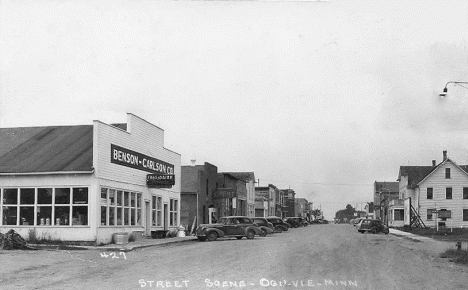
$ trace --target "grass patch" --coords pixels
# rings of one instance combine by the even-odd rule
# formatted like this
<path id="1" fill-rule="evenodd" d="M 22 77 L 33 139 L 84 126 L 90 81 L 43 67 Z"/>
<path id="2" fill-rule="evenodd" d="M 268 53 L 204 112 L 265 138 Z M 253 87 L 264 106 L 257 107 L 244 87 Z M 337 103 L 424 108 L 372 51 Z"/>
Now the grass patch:
<path id="1" fill-rule="evenodd" d="M 446 227 L 439 228 L 438 232 L 435 228 L 414 228 L 405 227 L 397 229 L 399 230 L 411 233 L 416 235 L 428 237 L 432 238 L 436 240 L 457 242 L 458 241 L 468 241 L 468 228 L 455 228 L 451 229 Z"/>
<path id="2" fill-rule="evenodd" d="M 461 264 L 468 265 L 468 250 L 458 250 L 450 249 L 439 255 L 442 258 L 447 258 L 452 262 L 458 263 Z"/>

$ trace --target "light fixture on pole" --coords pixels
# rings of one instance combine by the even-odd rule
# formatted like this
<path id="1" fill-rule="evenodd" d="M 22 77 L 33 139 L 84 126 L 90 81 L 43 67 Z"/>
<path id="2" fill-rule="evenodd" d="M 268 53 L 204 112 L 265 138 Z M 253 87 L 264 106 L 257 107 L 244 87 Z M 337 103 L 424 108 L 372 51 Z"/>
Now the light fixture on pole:
<path id="1" fill-rule="evenodd" d="M 463 86 L 462 84 L 467 84 L 468 86 L 468 82 L 452 81 L 448 81 L 450 82 L 447 82 L 444 88 L 442 93 L 441 93 L 438 95 L 442 98 L 446 96 L 448 92 L 447 85 L 451 83 L 457 85 L 461 86 L 467 89 L 468 89 L 468 87 Z"/>

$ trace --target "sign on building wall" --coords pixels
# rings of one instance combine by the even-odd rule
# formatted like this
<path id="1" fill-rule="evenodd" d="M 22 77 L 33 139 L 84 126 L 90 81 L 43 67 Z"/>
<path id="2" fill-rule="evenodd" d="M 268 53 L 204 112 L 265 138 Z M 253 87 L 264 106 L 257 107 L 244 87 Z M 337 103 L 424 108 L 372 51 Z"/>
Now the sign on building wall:
<path id="1" fill-rule="evenodd" d="M 112 144 L 111 145 L 111 163 L 112 163 L 148 172 L 154 173 L 158 173 L 170 175 L 174 175 L 174 165 L 168 163 L 157 159 L 134 151 Z"/>
<path id="2" fill-rule="evenodd" d="M 236 197 L 236 193 L 234 189 L 217 188 L 215 192 L 213 194 L 213 199 L 234 198 Z"/>
<path id="3" fill-rule="evenodd" d="M 438 218 L 451 218 L 451 211 L 449 210 L 438 210 L 437 213 L 438 214 Z"/>
<path id="4" fill-rule="evenodd" d="M 176 184 L 175 183 L 175 176 L 172 174 L 163 174 L 158 173 L 154 174 L 148 174 L 146 179 L 146 183 L 148 187 L 159 188 L 166 188 L 171 187 Z"/>

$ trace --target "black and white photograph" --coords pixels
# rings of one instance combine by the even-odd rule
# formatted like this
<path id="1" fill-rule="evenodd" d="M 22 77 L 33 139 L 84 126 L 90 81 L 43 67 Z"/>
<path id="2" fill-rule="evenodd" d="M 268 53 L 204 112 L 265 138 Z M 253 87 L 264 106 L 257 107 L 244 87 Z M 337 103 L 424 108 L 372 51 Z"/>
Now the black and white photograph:
<path id="1" fill-rule="evenodd" d="M 0 0 L 0 289 L 214 289 L 377 289 L 468 289 L 468 2 L 451 0 L 114 0 Z"/>

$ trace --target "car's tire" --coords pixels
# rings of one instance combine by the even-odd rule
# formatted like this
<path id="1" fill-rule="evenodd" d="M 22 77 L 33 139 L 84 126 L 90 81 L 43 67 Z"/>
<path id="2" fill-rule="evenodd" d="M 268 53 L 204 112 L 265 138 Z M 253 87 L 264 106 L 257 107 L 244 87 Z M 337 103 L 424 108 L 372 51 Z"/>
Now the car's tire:
<path id="1" fill-rule="evenodd" d="M 364 234 L 364 231 L 358 231 L 362 234 Z"/>
<path id="2" fill-rule="evenodd" d="M 244 237 L 241 236 L 240 237 L 236 237 L 236 239 L 240 240 Z"/>
<path id="3" fill-rule="evenodd" d="M 206 237 L 196 237 L 199 239 L 197 240 L 201 242 L 206 241 Z"/>
<path id="4" fill-rule="evenodd" d="M 389 229 L 387 228 L 385 228 L 383 232 L 386 234 L 389 234 Z"/>
<path id="5" fill-rule="evenodd" d="M 259 235 L 263 237 L 267 235 L 267 233 L 266 229 L 261 229 L 261 234 Z"/>
<path id="6" fill-rule="evenodd" d="M 376 234 L 377 232 L 375 228 L 374 228 L 370 230 L 372 231 L 371 232 L 372 234 Z"/>
<path id="7" fill-rule="evenodd" d="M 281 233 L 283 231 L 282 228 L 278 227 L 277 227 L 275 231 L 277 233 Z"/>
<path id="8" fill-rule="evenodd" d="M 212 231 L 213 232 L 208 233 L 207 237 L 208 241 L 216 241 L 218 237 L 218 234 L 216 232 Z"/>
<path id="9" fill-rule="evenodd" d="M 246 235 L 246 238 L 249 239 L 253 239 L 255 236 L 255 232 L 253 230 L 249 230 Z"/>

